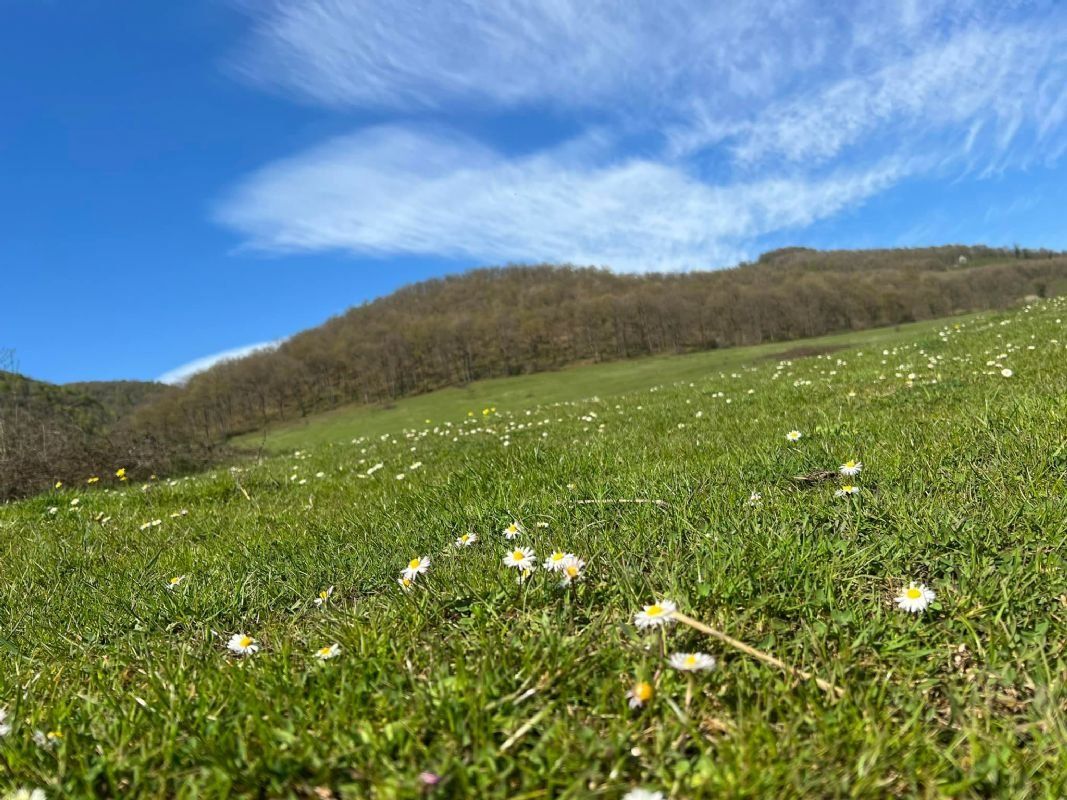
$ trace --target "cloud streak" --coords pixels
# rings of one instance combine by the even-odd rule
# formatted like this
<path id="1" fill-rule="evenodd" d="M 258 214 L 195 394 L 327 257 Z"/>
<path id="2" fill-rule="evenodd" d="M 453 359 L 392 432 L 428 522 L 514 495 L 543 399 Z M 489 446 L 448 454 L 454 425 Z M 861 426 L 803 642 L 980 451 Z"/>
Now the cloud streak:
<path id="1" fill-rule="evenodd" d="M 171 370 L 159 376 L 156 380 L 161 383 L 172 385 L 181 385 L 194 375 L 204 371 L 215 365 L 224 361 L 239 359 L 257 351 L 275 349 L 284 339 L 253 344 L 231 349 L 193 360 Z"/>
<path id="2" fill-rule="evenodd" d="M 520 159 L 506 158 L 470 140 L 419 134 L 403 128 L 383 127 L 336 139 L 301 155 L 270 166 L 249 178 L 219 207 L 218 219 L 242 233 L 252 247 L 277 252 L 335 249 L 376 256 L 397 253 L 533 261 L 612 265 L 615 269 L 639 271 L 708 268 L 734 262 L 744 254 L 744 242 L 755 236 L 811 223 L 871 196 L 913 170 L 915 165 L 893 160 L 861 171 L 832 173 L 817 180 L 776 177 L 728 185 L 706 184 L 679 167 L 636 158 L 590 165 L 568 155 L 565 148 Z"/>
<path id="3" fill-rule="evenodd" d="M 1067 11 L 1049 2 L 1001 4 L 943 0 L 855 3 L 833 9 L 812 0 L 710 6 L 695 0 L 634 2 L 623 15 L 613 0 L 515 0 L 498 3 L 434 0 L 421 4 L 386 4 L 362 0 L 275 0 L 248 6 L 253 29 L 230 63 L 243 79 L 328 108 L 368 110 L 395 121 L 356 131 L 263 167 L 231 189 L 215 208 L 216 219 L 239 233 L 250 248 L 281 253 L 332 250 L 382 257 L 399 254 L 451 256 L 480 262 L 545 261 L 601 264 L 622 270 L 712 268 L 749 256 L 760 236 L 804 227 L 858 205 L 909 178 L 994 172 L 1058 160 L 1067 149 Z M 544 142 L 535 152 L 518 154 L 463 129 L 469 120 L 517 115 L 534 123 L 545 113 L 563 115 L 586 131 L 567 142 Z M 649 143 L 636 150 L 624 144 L 635 133 Z"/>

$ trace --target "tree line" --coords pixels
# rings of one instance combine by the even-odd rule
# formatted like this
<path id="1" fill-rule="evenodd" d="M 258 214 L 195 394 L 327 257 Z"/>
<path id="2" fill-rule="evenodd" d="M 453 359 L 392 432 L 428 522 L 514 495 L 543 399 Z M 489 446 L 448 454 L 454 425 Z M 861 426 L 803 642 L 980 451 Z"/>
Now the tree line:
<path id="1" fill-rule="evenodd" d="M 1008 306 L 1027 296 L 1050 296 L 1067 290 L 1067 256 L 1049 251 L 953 246 L 936 248 L 827 252 L 793 248 L 768 253 L 755 262 L 720 271 L 665 274 L 616 274 L 605 269 L 540 265 L 481 269 L 410 285 L 386 297 L 353 308 L 318 327 L 295 335 L 276 349 L 225 362 L 196 375 L 181 388 L 137 407 L 127 422 L 131 429 L 163 441 L 210 444 L 284 420 L 349 403 L 373 404 L 480 379 L 549 370 L 573 364 L 788 340 Z"/>

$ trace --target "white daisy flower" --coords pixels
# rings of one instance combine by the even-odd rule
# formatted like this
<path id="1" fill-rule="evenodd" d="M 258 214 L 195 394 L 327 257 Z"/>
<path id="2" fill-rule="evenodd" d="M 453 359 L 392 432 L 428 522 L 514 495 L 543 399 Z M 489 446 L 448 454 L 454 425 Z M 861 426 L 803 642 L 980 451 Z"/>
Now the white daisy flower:
<path id="1" fill-rule="evenodd" d="M 176 588 L 188 577 L 184 575 L 180 575 L 172 577 L 167 581 L 166 587 L 168 590 L 172 590 Z"/>
<path id="2" fill-rule="evenodd" d="M 642 788 L 635 788 L 626 793 L 621 800 L 665 800 L 665 796 L 662 792 L 658 791 L 647 790 Z"/>
<path id="3" fill-rule="evenodd" d="M 518 569 L 526 572 L 531 571 L 534 566 L 535 554 L 533 549 L 528 547 L 517 547 L 504 557 L 503 562 L 506 566 Z"/>
<path id="4" fill-rule="evenodd" d="M 637 627 L 643 629 L 667 625 L 672 622 L 672 616 L 676 609 L 675 603 L 666 599 L 662 599 L 653 604 L 644 606 L 642 610 L 635 615 L 634 622 Z"/>
<path id="5" fill-rule="evenodd" d="M 47 800 L 47 796 L 44 790 L 40 788 L 31 789 L 20 787 L 20 788 L 11 790 L 3 795 L 3 800 Z"/>
<path id="6" fill-rule="evenodd" d="M 334 658 L 340 654 L 341 649 L 339 644 L 334 643 L 330 645 L 319 648 L 315 653 L 315 658 L 324 661 Z"/>
<path id="7" fill-rule="evenodd" d="M 410 560 L 407 566 L 403 569 L 402 574 L 413 581 L 417 576 L 426 572 L 430 566 L 430 561 L 428 557 L 417 557 Z"/>
<path id="8" fill-rule="evenodd" d="M 581 579 L 585 565 L 585 561 L 573 555 L 568 555 L 562 566 L 559 570 L 562 574 L 561 586 L 565 587 L 576 581 Z"/>
<path id="9" fill-rule="evenodd" d="M 472 532 L 473 533 L 464 533 L 455 540 L 455 545 L 458 547 L 465 547 L 470 546 L 478 540 L 477 534 Z"/>
<path id="10" fill-rule="evenodd" d="M 747 502 L 748 506 L 757 506 L 761 504 L 763 497 L 761 493 L 757 491 L 753 491 L 750 496 Z"/>
<path id="11" fill-rule="evenodd" d="M 514 521 L 508 525 L 503 532 L 506 539 L 511 540 L 516 538 L 525 531 L 519 522 Z"/>
<path id="12" fill-rule="evenodd" d="M 321 591 L 314 601 L 315 605 L 320 606 L 326 605 L 329 601 L 334 591 L 334 587 L 330 586 L 328 589 Z"/>
<path id="13" fill-rule="evenodd" d="M 240 655 L 245 655 L 254 654 L 260 649 L 259 646 L 253 638 L 243 633 L 235 633 L 228 642 L 228 648 L 234 653 Z"/>
<path id="14" fill-rule="evenodd" d="M 35 730 L 31 737 L 35 744 L 44 749 L 53 749 L 57 743 L 62 741 L 63 735 L 60 731 L 56 730 L 46 732 L 39 730 Z"/>
<path id="15" fill-rule="evenodd" d="M 701 671 L 714 669 L 716 665 L 716 660 L 713 656 L 699 652 L 694 653 L 675 653 L 670 656 L 668 660 L 671 667 L 681 671 Z"/>
<path id="16" fill-rule="evenodd" d="M 857 486 L 847 484 L 840 487 L 839 489 L 835 491 L 834 496 L 839 498 L 857 494 L 860 492 L 860 488 Z"/>
<path id="17" fill-rule="evenodd" d="M 568 558 L 574 558 L 573 554 L 562 552 L 564 551 L 555 551 L 546 559 L 543 565 L 546 570 L 554 572 L 562 570 L 565 562 Z"/>
<path id="18" fill-rule="evenodd" d="M 1011 378 L 1014 373 L 1010 368 L 1003 368 L 1000 373 L 1003 377 L 1007 378 Z"/>
<path id="19" fill-rule="evenodd" d="M 858 461 L 849 460 L 840 466 L 839 469 L 840 474 L 850 477 L 857 475 L 863 470 L 863 463 Z"/>
<path id="20" fill-rule="evenodd" d="M 414 587 L 414 580 L 408 577 L 403 573 L 397 580 L 400 587 L 403 591 L 408 591 Z"/>
<path id="21" fill-rule="evenodd" d="M 923 611 L 936 599 L 936 594 L 923 584 L 918 584 L 911 582 L 902 591 L 895 601 L 900 608 L 910 613 L 918 613 Z"/>
<path id="22" fill-rule="evenodd" d="M 645 681 L 637 681 L 633 685 L 626 693 L 630 709 L 642 707 L 651 700 L 654 694 L 654 689 L 652 685 Z"/>
<path id="23" fill-rule="evenodd" d="M 791 442 L 796 442 L 800 440 L 803 435 L 800 431 L 796 430 L 792 430 L 786 434 L 787 440 Z"/>

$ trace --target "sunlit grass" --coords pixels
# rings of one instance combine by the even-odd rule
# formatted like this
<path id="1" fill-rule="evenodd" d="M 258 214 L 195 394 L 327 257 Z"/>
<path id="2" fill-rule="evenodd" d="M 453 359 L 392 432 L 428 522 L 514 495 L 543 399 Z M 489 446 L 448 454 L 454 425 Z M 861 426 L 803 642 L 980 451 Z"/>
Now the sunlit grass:
<path id="1" fill-rule="evenodd" d="M 746 350 L 605 365 L 478 386 L 404 402 L 396 415 L 340 415 L 277 436 L 289 452 L 228 471 L 113 490 L 70 486 L 0 509 L 0 698 L 10 730 L 0 741 L 5 785 L 46 788 L 48 796 L 617 798 L 638 785 L 676 797 L 1062 796 L 1067 787 L 1066 662 L 1067 358 L 1061 302 L 1026 310 L 857 335 L 851 348 L 783 364 Z M 781 662 L 767 661 L 687 624 L 638 628 L 634 617 L 665 598 L 686 618 Z M 583 560 L 580 576 L 566 585 L 546 563 L 556 551 Z M 896 602 L 914 581 L 937 595 L 924 610 L 909 613 Z M 715 670 L 672 669 L 671 654 L 713 655 Z M 503 561 L 521 547 L 534 551 L 537 569 L 526 576 Z M 417 560 L 420 569 L 406 592 L 397 580 Z M 523 530 L 510 542 L 503 533 L 514 520 Z"/>

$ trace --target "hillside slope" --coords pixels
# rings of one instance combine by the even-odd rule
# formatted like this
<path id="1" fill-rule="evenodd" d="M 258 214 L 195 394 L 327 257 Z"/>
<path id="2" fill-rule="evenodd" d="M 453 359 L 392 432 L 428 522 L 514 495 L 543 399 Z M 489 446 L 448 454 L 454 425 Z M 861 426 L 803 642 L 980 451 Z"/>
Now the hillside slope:
<path id="1" fill-rule="evenodd" d="M 130 381 L 76 383 L 61 385 L 35 380 L 10 372 L 0 371 L 0 501 L 45 489 L 56 481 L 83 482 L 91 476 L 108 476 L 120 466 L 158 472 L 177 462 L 170 456 L 180 449 L 170 445 L 164 449 L 142 435 L 133 435 L 125 429 L 125 422 L 136 408 L 175 391 L 172 387 L 157 383 Z"/>
<path id="2" fill-rule="evenodd" d="M 898 341 L 871 342 L 811 358 L 771 359 L 680 377 L 673 364 L 704 355 L 645 360 L 647 386 L 615 396 L 542 403 L 538 397 L 471 418 L 463 411 L 393 435 L 368 436 L 197 475 L 117 489 L 67 488 L 0 508 L 0 648 L 0 702 L 7 710 L 3 749 L 6 785 L 44 786 L 49 797 L 522 798 L 618 798 L 639 785 L 675 798 L 1062 797 L 1067 783 L 1067 604 L 1067 445 L 1067 301 L 1055 300 L 906 331 Z M 682 614 L 778 661 L 767 662 L 668 613 L 668 599 Z M 672 653 L 714 656 L 716 669 L 687 672 Z M 575 578 L 544 566 L 555 552 L 579 557 Z M 416 574 L 407 590 L 397 582 L 404 567 Z"/>
<path id="3" fill-rule="evenodd" d="M 769 359 L 799 359 L 835 353 L 844 348 L 883 348 L 906 342 L 947 324 L 967 324 L 975 315 L 957 317 L 793 341 L 675 355 L 650 356 L 623 361 L 576 365 L 553 371 L 478 381 L 459 387 L 449 387 L 379 405 L 353 404 L 272 425 L 267 429 L 236 438 L 232 443 L 243 450 L 263 449 L 268 452 L 279 453 L 328 444 L 342 444 L 354 439 L 397 434 L 446 420 L 477 419 L 492 413 L 517 413 L 532 406 L 574 402 L 596 396 L 607 403 L 619 395 L 649 390 L 658 385 L 711 379 L 714 375 L 726 380 L 739 373 L 764 366 Z"/>
<path id="4" fill-rule="evenodd" d="M 147 406 L 137 415 L 139 423 L 164 439 L 213 441 L 351 402 L 369 405 L 487 378 L 541 372 L 573 364 L 781 341 L 908 322 L 1011 305 L 1026 296 L 1054 296 L 1067 288 L 1067 257 L 1046 252 L 1032 253 L 959 246 L 910 250 L 820 252 L 794 249 L 767 254 L 756 263 L 722 271 L 679 274 L 622 275 L 603 270 L 539 266 L 481 270 L 412 285 L 295 336 L 275 350 L 224 363 L 193 377 L 181 391 Z"/>

